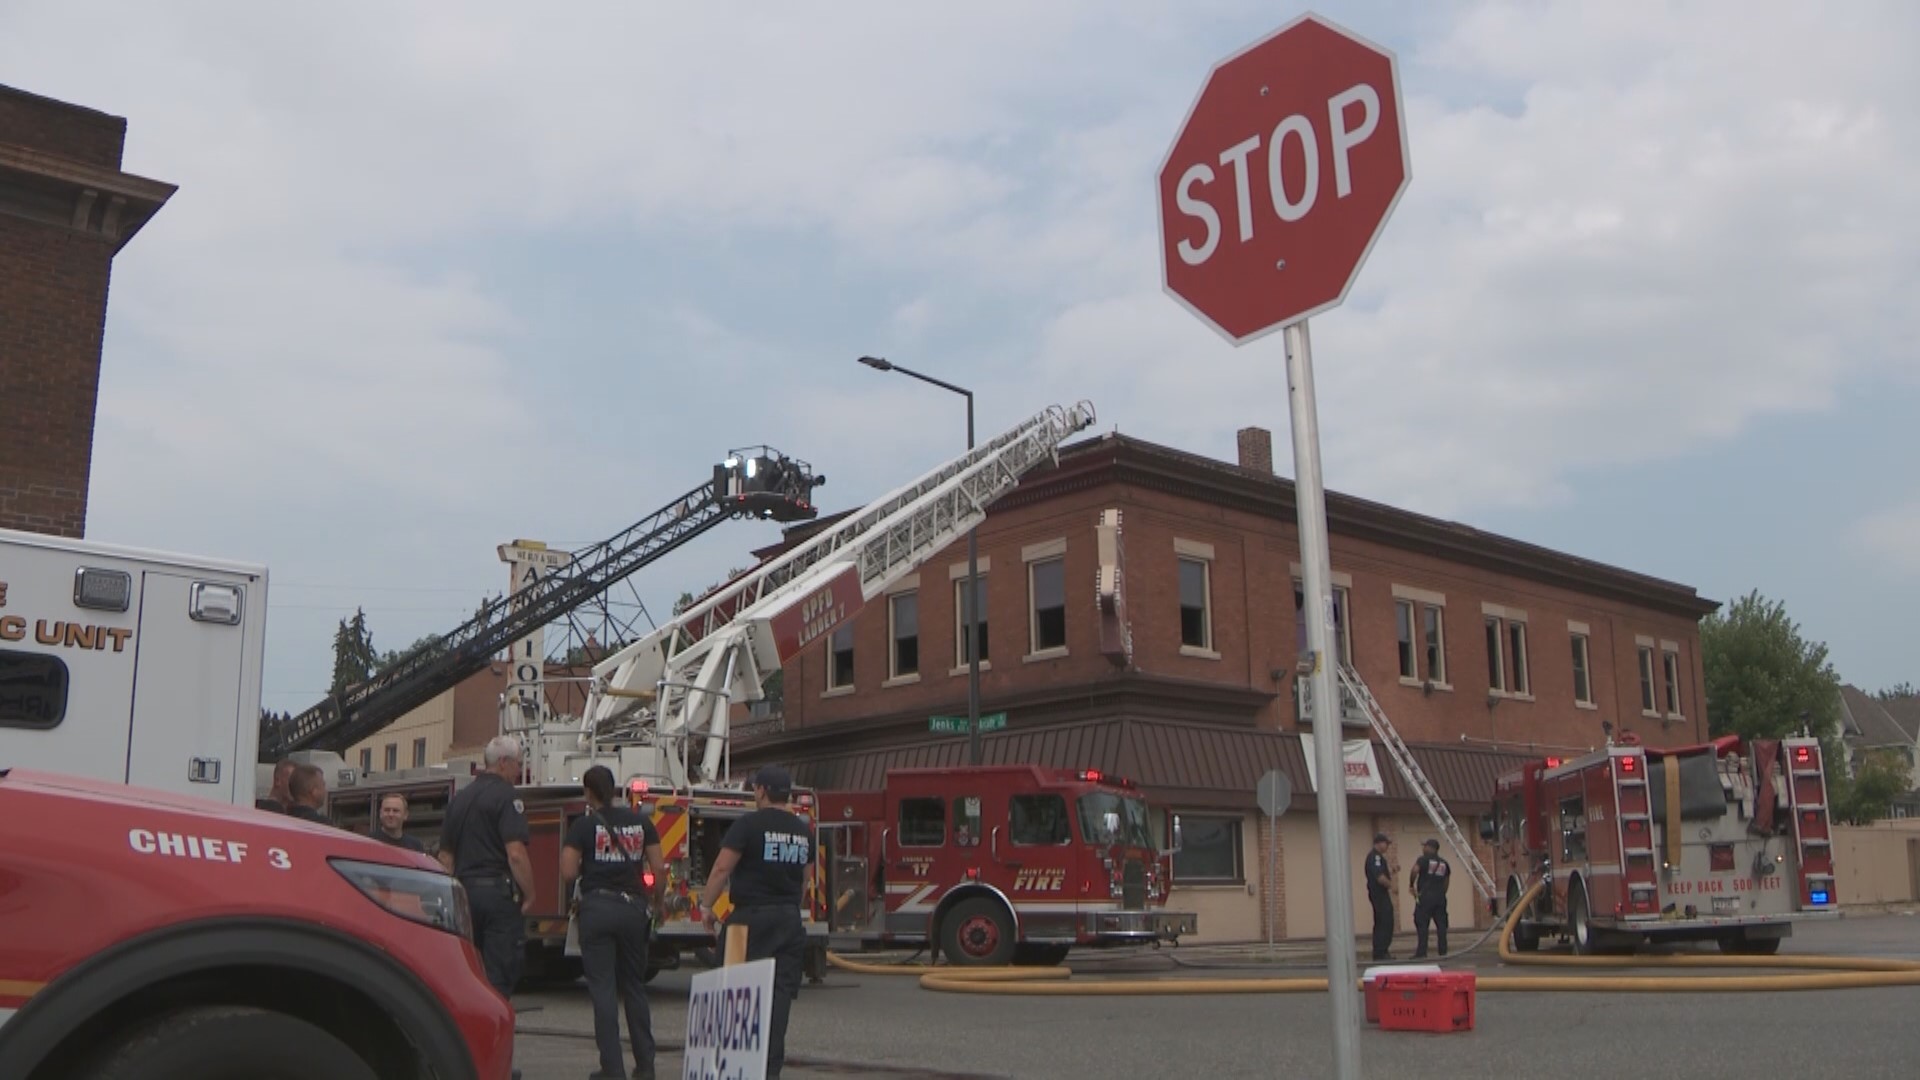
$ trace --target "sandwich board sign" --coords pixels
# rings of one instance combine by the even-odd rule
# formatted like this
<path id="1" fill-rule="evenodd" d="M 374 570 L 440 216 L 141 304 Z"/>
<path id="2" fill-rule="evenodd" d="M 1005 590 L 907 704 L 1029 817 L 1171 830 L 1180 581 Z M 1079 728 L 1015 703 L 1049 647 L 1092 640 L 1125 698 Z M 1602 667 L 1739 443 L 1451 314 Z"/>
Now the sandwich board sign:
<path id="1" fill-rule="evenodd" d="M 684 1043 L 682 1080 L 764 1080 L 766 1075 L 775 968 L 772 958 L 720 967 L 693 977 Z"/>

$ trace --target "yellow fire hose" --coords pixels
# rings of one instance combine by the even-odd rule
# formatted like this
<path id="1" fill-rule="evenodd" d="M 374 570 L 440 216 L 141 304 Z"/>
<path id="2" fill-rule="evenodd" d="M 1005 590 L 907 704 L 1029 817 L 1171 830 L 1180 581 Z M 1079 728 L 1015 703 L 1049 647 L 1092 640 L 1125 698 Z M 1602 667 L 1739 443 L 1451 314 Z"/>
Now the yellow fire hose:
<path id="1" fill-rule="evenodd" d="M 1823 973 L 1720 976 L 1657 975 L 1650 976 L 1572 975 L 1538 976 L 1481 976 L 1475 979 L 1478 991 L 1695 993 L 1814 990 L 1920 986 L 1920 961 L 1820 956 L 1560 956 L 1515 953 L 1510 942 L 1519 918 L 1543 887 L 1537 882 L 1514 906 L 1501 927 L 1498 951 L 1503 964 L 1620 970 L 1628 968 L 1735 968 L 1816 969 Z M 1070 967 L 940 967 L 859 962 L 829 952 L 829 964 L 852 973 L 883 976 L 918 975 L 921 988 L 938 992 L 1038 996 L 1135 996 L 1325 992 L 1329 985 L 1326 977 L 1115 980 L 1073 983 Z"/>

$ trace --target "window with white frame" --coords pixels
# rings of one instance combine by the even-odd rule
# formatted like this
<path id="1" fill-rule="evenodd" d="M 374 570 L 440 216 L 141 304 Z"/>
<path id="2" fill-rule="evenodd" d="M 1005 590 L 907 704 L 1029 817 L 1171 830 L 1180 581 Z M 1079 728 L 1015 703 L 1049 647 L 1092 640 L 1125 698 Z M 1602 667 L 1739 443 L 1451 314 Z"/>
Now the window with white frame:
<path id="1" fill-rule="evenodd" d="M 1412 600 L 1396 599 L 1395 604 L 1399 674 L 1402 679 L 1417 680 L 1419 675 L 1419 653 L 1417 641 L 1415 604 Z"/>
<path id="2" fill-rule="evenodd" d="M 1638 657 L 1642 712 L 1648 715 L 1657 715 L 1656 678 L 1654 650 L 1651 644 L 1638 644 Z"/>
<path id="3" fill-rule="evenodd" d="M 390 772 L 394 771 L 398 768 L 397 761 L 397 743 L 391 743 L 386 745 L 384 752 L 384 770 Z"/>
<path id="4" fill-rule="evenodd" d="M 829 636 L 827 647 L 827 674 L 826 685 L 828 690 L 849 689 L 854 686 L 854 637 L 852 624 L 848 623 L 837 628 Z"/>
<path id="5" fill-rule="evenodd" d="M 1678 651 L 1672 648 L 1663 648 L 1663 663 L 1665 682 L 1665 702 L 1668 715 L 1672 717 L 1678 717 L 1682 715 L 1680 682 L 1681 672 Z"/>
<path id="6" fill-rule="evenodd" d="M 427 766 L 427 740 L 424 737 L 413 739 L 412 756 L 412 767 L 421 768 Z"/>
<path id="7" fill-rule="evenodd" d="M 974 606 L 969 603 L 967 592 L 968 579 L 963 575 L 954 582 L 955 598 L 955 667 L 963 667 L 969 664 L 967 619 Z M 990 659 L 987 587 L 989 574 L 983 571 L 978 574 L 975 598 L 979 614 L 975 631 L 978 639 L 981 664 L 986 665 Z"/>
<path id="8" fill-rule="evenodd" d="M 372 773 L 373 750 L 369 747 L 361 749 L 359 754 L 360 772 L 364 775 Z"/>
<path id="9" fill-rule="evenodd" d="M 1490 692 L 1524 698 L 1531 695 L 1526 631 L 1527 619 L 1525 612 L 1492 604 L 1483 605 Z"/>
<path id="10" fill-rule="evenodd" d="M 1180 818 L 1181 832 L 1181 850 L 1174 854 L 1174 879 L 1177 884 L 1239 884 L 1245 880 L 1241 852 L 1241 818 L 1182 814 Z"/>
<path id="11" fill-rule="evenodd" d="M 1210 593 L 1210 567 L 1208 561 L 1198 558 L 1182 556 L 1177 559 L 1180 616 L 1181 644 L 1186 647 L 1202 650 L 1213 649 L 1211 626 Z"/>
<path id="12" fill-rule="evenodd" d="M 891 647 L 890 654 L 890 678 L 901 678 L 919 674 L 918 654 L 919 646 L 917 590 L 909 590 L 889 595 L 889 616 Z"/>
<path id="13" fill-rule="evenodd" d="M 1030 599 L 1030 652 L 1036 653 L 1065 648 L 1067 644 L 1064 557 L 1058 556 L 1029 562 L 1028 567 Z"/>
<path id="14" fill-rule="evenodd" d="M 1588 633 L 1577 631 L 1570 632 L 1574 696 L 1576 703 L 1590 705 L 1595 704 L 1592 687 L 1590 649 Z"/>

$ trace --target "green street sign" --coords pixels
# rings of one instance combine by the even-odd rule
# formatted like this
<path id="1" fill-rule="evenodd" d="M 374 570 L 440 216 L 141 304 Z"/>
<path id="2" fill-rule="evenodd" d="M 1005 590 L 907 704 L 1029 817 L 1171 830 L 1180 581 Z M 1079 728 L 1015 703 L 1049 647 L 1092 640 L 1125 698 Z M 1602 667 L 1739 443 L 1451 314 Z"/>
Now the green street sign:
<path id="1" fill-rule="evenodd" d="M 929 731 L 933 733 L 956 734 L 963 735 L 968 734 L 968 718 L 964 716 L 931 716 L 929 720 Z M 979 716 L 979 730 L 984 733 L 1006 729 L 1007 716 L 1005 712 L 990 713 Z"/>

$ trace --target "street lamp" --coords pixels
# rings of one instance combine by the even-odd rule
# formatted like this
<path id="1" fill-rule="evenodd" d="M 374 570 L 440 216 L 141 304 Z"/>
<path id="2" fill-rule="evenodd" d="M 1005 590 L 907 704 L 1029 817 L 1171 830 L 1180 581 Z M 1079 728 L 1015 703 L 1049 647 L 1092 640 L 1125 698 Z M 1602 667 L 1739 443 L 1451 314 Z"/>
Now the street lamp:
<path id="1" fill-rule="evenodd" d="M 970 529 L 967 535 L 968 569 L 966 592 L 966 631 L 969 667 L 968 696 L 969 763 L 978 766 L 982 758 L 979 723 L 980 677 L 978 637 L 978 566 L 976 529 Z M 879 357 L 860 356 L 858 362 L 881 372 L 897 372 L 961 395 L 965 398 L 967 447 L 970 452 L 974 449 L 974 422 L 973 393 L 969 390 L 911 370 Z"/>

